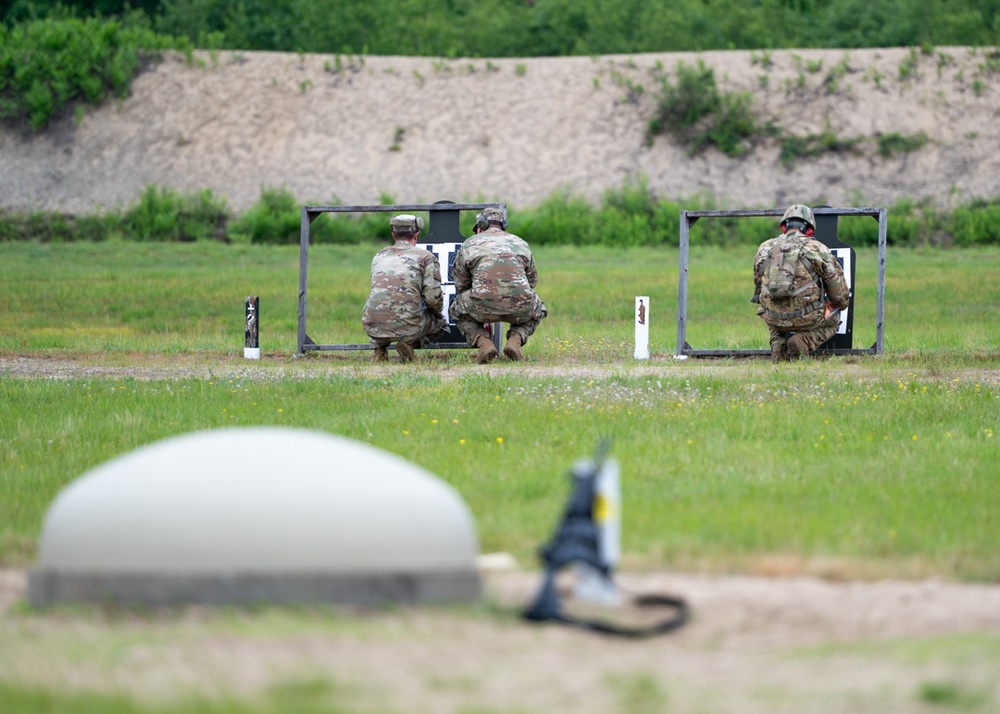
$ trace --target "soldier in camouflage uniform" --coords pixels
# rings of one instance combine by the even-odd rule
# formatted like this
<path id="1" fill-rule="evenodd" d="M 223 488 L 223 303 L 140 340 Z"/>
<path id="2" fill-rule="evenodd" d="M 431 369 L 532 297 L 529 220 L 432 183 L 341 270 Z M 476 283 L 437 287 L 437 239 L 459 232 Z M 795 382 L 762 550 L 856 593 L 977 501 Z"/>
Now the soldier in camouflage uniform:
<path id="1" fill-rule="evenodd" d="M 547 310 L 534 291 L 537 281 L 537 274 L 530 248 L 524 240 L 506 231 L 506 216 L 500 208 L 486 208 L 476 218 L 475 237 L 467 238 L 458 251 L 451 271 L 457 293 L 450 304 L 450 316 L 471 347 L 478 347 L 477 364 L 487 363 L 499 355 L 485 327 L 489 322 L 510 322 L 504 356 L 514 360 L 525 360 L 522 348 L 536 329 L 539 321 L 547 316 Z"/>
<path id="2" fill-rule="evenodd" d="M 423 222 L 421 217 L 404 214 L 395 216 L 390 221 L 394 244 L 382 250 L 373 258 L 371 266 L 371 291 L 363 311 L 362 324 L 374 347 L 374 362 L 387 361 L 387 348 L 392 341 L 396 341 L 396 350 L 403 362 L 415 359 L 414 346 L 423 346 L 433 341 L 448 327 L 442 313 L 443 301 L 438 260 L 431 252 L 415 247 Z"/>
<path id="3" fill-rule="evenodd" d="M 772 361 L 805 357 L 837 333 L 840 317 L 839 311 L 849 306 L 849 293 L 841 265 L 824 244 L 811 238 L 816 226 L 811 208 L 796 204 L 787 209 L 780 222 L 782 235 L 762 243 L 757 252 L 753 268 L 756 291 L 753 301 L 759 303 L 757 313 L 768 326 Z"/>

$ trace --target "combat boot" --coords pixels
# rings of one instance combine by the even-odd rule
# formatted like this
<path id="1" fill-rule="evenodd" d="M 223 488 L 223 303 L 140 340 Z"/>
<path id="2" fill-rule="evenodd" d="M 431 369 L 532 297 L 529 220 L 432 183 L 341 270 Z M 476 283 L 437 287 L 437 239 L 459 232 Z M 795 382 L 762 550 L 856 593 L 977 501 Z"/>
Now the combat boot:
<path id="1" fill-rule="evenodd" d="M 476 364 L 484 364 L 490 362 L 498 356 L 498 351 L 491 338 L 484 334 L 479 337 L 477 342 L 478 352 L 475 358 Z"/>
<path id="2" fill-rule="evenodd" d="M 387 348 L 384 346 L 376 346 L 374 350 L 373 357 L 373 363 L 382 363 L 388 361 Z"/>
<path id="3" fill-rule="evenodd" d="M 396 350 L 402 362 L 407 363 L 415 361 L 415 353 L 413 348 L 410 344 L 400 340 L 396 344 Z"/>
<path id="4" fill-rule="evenodd" d="M 526 359 L 521 349 L 522 341 L 521 335 L 515 332 L 511 332 L 503 351 L 505 356 L 512 360 L 519 361 L 523 361 Z"/>
<path id="5" fill-rule="evenodd" d="M 787 340 L 786 345 L 787 354 L 790 359 L 809 357 L 810 351 L 805 339 L 799 334 L 794 334 Z"/>

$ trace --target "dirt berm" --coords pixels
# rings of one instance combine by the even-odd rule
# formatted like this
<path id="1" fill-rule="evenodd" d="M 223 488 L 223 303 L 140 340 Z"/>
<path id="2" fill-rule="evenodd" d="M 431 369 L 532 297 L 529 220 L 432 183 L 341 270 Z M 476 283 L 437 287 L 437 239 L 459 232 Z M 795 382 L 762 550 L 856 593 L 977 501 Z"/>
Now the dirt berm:
<path id="1" fill-rule="evenodd" d="M 212 189 L 239 212 L 258 200 L 263 187 L 284 187 L 305 203 L 377 203 L 384 195 L 399 203 L 475 200 L 506 200 L 513 208 L 535 205 L 559 188 L 598 202 L 604 191 L 641 176 L 660 198 L 685 199 L 708 194 L 722 207 L 780 207 L 793 202 L 847 206 L 890 206 L 899 198 L 927 199 L 942 207 L 1000 193 L 1000 72 L 990 51 L 950 47 L 923 53 L 912 49 L 728 52 L 561 58 L 475 60 L 256 53 L 203 53 L 193 64 L 171 55 L 136 77 L 130 96 L 84 112 L 76 122 L 70 112 L 37 137 L 8 126 L 0 131 L 0 209 L 88 212 L 129 206 L 150 183 L 180 191 Z M 772 121 L 783 136 L 820 136 L 841 147 L 813 157 L 798 154 L 792 167 L 781 161 L 782 139 L 760 133 L 745 156 L 731 158 L 713 148 L 691 157 L 686 148 L 664 135 L 648 144 L 645 132 L 662 93 L 657 75 L 675 76 L 679 62 L 711 68 L 721 92 L 750 91 L 758 120 Z"/>

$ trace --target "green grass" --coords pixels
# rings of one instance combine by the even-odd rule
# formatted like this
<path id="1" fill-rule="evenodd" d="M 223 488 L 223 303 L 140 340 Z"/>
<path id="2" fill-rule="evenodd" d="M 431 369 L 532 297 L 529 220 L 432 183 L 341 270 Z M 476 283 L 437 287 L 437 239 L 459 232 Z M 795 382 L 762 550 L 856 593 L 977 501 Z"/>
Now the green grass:
<path id="1" fill-rule="evenodd" d="M 30 557 L 45 508 L 62 485 L 88 468 L 149 441 L 196 429 L 263 424 L 325 429 L 399 453 L 436 472 L 458 488 L 474 512 L 484 550 L 509 550 L 529 564 L 535 547 L 548 536 L 567 490 L 566 468 L 578 456 L 587 454 L 602 434 L 610 435 L 625 478 L 626 548 L 631 565 L 752 569 L 761 557 L 778 554 L 862 562 L 901 575 L 937 574 L 988 579 L 1000 572 L 994 538 L 1000 484 L 995 477 L 996 386 L 866 376 L 863 368 L 840 370 L 836 378 L 799 366 L 781 371 L 762 365 L 713 375 L 682 372 L 662 375 L 523 379 L 515 374 L 492 376 L 335 375 L 304 380 L 240 378 L 167 382 L 112 379 L 32 380 L 0 378 L 0 395 L 11 408 L 0 421 L 7 452 L 0 473 L 5 561 L 19 563 Z"/>
<path id="2" fill-rule="evenodd" d="M 529 365 L 501 363 L 484 371 L 469 364 L 464 349 L 426 355 L 414 367 L 373 368 L 368 353 L 325 353 L 294 359 L 299 255 L 294 247 L 154 244 L 6 244 L 0 272 L 0 356 L 66 357 L 84 365 L 192 366 L 211 369 L 212 377 L 169 380 L 103 376 L 56 379 L 0 376 L 0 564 L 22 566 L 32 561 L 45 510 L 60 488 L 87 469 L 147 442 L 197 429 L 252 425 L 284 425 L 333 431 L 405 456 L 453 483 L 473 510 L 483 551 L 510 550 L 525 566 L 535 563 L 535 549 L 550 536 L 568 491 L 568 466 L 608 434 L 623 473 L 625 565 L 753 572 L 778 558 L 803 570 L 850 576 L 926 576 L 995 580 L 999 573 L 997 447 L 1000 289 L 994 279 L 1000 253 L 994 250 L 889 251 L 885 357 L 835 358 L 774 367 L 764 360 L 674 361 L 677 250 L 550 247 L 536 251 L 542 295 L 551 312 L 527 347 Z M 693 346 L 764 348 L 767 334 L 750 304 L 752 251 L 696 247 L 692 252 L 688 340 Z M 317 342 L 364 342 L 359 322 L 373 246 L 318 246 L 310 251 L 309 333 Z M 856 346 L 874 342 L 875 252 L 859 250 Z M 635 294 L 651 295 L 651 361 L 632 360 L 632 307 Z M 243 298 L 261 295 L 261 363 L 242 360 Z"/>
<path id="3" fill-rule="evenodd" d="M 38 714 L 42 712 L 57 712 L 61 714 L 90 714 L 95 711 L 104 714 L 208 714 L 270 714 L 280 712 L 290 712 L 294 714 L 335 714 L 355 711 L 349 694 L 342 693 L 329 679 L 322 678 L 304 681 L 292 681 L 271 687 L 253 703 L 230 695 L 222 698 L 216 697 L 187 695 L 170 702 L 150 703 L 121 693 L 79 692 L 68 693 L 57 689 L 0 683 L 0 700 L 4 705 L 5 714 Z"/>
<path id="4" fill-rule="evenodd" d="M 8 353 L 56 351 L 107 357 L 137 354 L 242 355 L 244 297 L 261 296 L 261 348 L 267 353 L 285 357 L 296 350 L 299 255 L 297 246 L 229 246 L 208 242 L 189 244 L 7 243 L 0 269 L 0 350 Z M 651 296 L 651 350 L 671 355 L 676 347 L 677 249 L 546 246 L 535 249 L 541 279 L 539 290 L 551 313 L 531 342 L 531 354 L 543 363 L 624 359 L 632 355 L 632 300 L 639 294 Z M 991 247 L 955 251 L 889 248 L 887 259 L 885 338 L 889 355 L 923 359 L 938 355 L 970 365 L 985 357 L 1000 357 L 1000 292 L 993 278 L 1000 267 L 1000 251 Z M 766 331 L 751 306 L 753 247 L 723 248 L 702 245 L 714 239 L 709 220 L 694 226 L 689 270 L 688 343 L 697 348 L 766 348 Z M 359 316 L 368 290 L 368 266 L 378 244 L 344 246 L 323 245 L 310 248 L 308 332 L 315 341 L 325 343 L 365 342 Z M 878 256 L 873 248 L 861 248 L 857 258 L 855 346 L 868 347 L 874 343 Z M 327 364 L 345 361 L 328 355 Z"/>

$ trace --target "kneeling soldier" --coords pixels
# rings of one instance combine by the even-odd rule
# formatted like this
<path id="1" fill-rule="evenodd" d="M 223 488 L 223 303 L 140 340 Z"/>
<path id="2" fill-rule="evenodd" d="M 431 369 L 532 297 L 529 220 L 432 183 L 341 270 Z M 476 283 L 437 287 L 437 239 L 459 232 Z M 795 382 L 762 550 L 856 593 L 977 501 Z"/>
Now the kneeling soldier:
<path id="1" fill-rule="evenodd" d="M 782 235 L 764 242 L 758 248 L 753 268 L 756 291 L 753 301 L 759 303 L 757 313 L 768 326 L 772 361 L 805 357 L 837 333 L 840 318 L 839 311 L 849 306 L 849 293 L 841 265 L 824 244 L 812 238 L 815 228 L 815 219 L 810 207 L 798 204 L 787 208 L 780 222 Z"/>
<path id="2" fill-rule="evenodd" d="M 438 260 L 433 254 L 415 246 L 424 220 L 415 215 L 403 214 L 392 217 L 390 223 L 394 244 L 381 250 L 371 261 L 371 291 L 363 311 L 362 324 L 374 347 L 374 362 L 387 361 L 387 348 L 391 342 L 396 341 L 396 350 L 403 362 L 411 362 L 415 357 L 414 348 L 434 342 L 448 326 L 442 314 L 443 300 Z"/>

